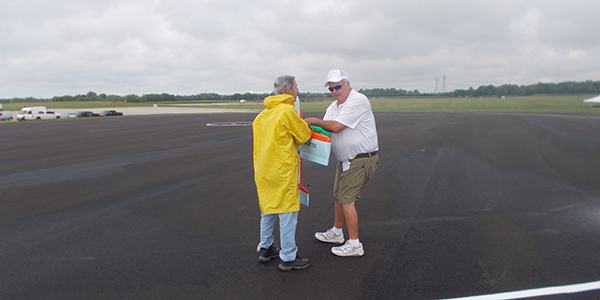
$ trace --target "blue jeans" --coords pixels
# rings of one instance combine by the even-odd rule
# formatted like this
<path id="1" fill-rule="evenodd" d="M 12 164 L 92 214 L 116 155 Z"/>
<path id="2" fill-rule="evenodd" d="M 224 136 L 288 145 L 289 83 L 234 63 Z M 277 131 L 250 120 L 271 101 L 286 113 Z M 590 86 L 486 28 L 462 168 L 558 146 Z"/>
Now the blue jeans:
<path id="1" fill-rule="evenodd" d="M 295 260 L 298 249 L 295 242 L 295 237 L 298 215 L 298 211 L 294 212 L 277 214 L 265 214 L 261 213 L 261 222 L 260 227 L 261 233 L 260 242 L 257 248 L 257 252 L 262 248 L 269 248 L 274 242 L 274 238 L 273 234 L 274 224 L 279 215 L 280 238 L 281 250 L 279 254 L 281 261 L 291 261 Z"/>

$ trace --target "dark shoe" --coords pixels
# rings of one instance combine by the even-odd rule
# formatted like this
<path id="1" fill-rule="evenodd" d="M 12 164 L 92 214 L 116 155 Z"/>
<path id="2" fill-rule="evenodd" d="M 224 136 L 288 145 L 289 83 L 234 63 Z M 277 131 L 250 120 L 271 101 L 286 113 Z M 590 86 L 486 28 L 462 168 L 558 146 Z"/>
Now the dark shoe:
<path id="1" fill-rule="evenodd" d="M 310 264 L 310 262 L 308 258 L 302 258 L 298 255 L 295 260 L 287 262 L 281 261 L 280 262 L 279 266 L 280 270 L 285 271 L 293 270 L 296 269 L 296 270 L 303 269 L 307 268 Z"/>
<path id="2" fill-rule="evenodd" d="M 279 249 L 272 245 L 268 248 L 261 248 L 260 250 L 259 261 L 264 263 L 269 261 L 273 258 L 275 258 L 279 256 Z"/>

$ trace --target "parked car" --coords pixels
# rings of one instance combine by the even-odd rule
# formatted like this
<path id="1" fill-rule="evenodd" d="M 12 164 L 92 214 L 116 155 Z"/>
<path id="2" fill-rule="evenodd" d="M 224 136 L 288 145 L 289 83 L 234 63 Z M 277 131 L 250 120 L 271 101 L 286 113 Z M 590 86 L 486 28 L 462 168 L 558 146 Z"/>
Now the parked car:
<path id="1" fill-rule="evenodd" d="M 90 117 L 99 116 L 99 114 L 94 113 L 90 111 L 79 111 L 75 113 L 76 118 L 77 117 Z"/>
<path id="2" fill-rule="evenodd" d="M 11 121 L 13 119 L 12 114 L 12 112 L 8 111 L 1 111 L 0 109 L 0 121 Z"/>
<path id="3" fill-rule="evenodd" d="M 105 110 L 99 113 L 100 116 L 122 116 L 123 114 L 122 112 L 118 112 L 115 110 Z"/>
<path id="4" fill-rule="evenodd" d="M 53 111 L 49 111 L 43 105 L 38 107 L 23 107 L 21 111 L 17 115 L 17 120 L 39 120 L 56 119 L 60 118 L 60 114 Z"/>
<path id="5" fill-rule="evenodd" d="M 2 104 L 0 104 L 0 121 L 11 121 L 13 119 L 11 111 L 4 111 L 2 108 Z"/>
<path id="6" fill-rule="evenodd" d="M 75 113 L 73 112 L 69 113 L 68 113 L 63 116 L 63 118 L 75 118 L 77 117 Z"/>

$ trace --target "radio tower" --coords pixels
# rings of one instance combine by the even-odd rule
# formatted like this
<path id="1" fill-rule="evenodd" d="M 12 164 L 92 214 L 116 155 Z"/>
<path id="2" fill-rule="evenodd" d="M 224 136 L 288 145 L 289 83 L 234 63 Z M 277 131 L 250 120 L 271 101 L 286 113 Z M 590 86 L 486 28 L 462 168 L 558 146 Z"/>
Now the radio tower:
<path id="1" fill-rule="evenodd" d="M 435 86 L 434 93 L 437 94 L 439 93 L 439 78 L 435 78 Z"/>
<path id="2" fill-rule="evenodd" d="M 444 74 L 443 78 L 442 91 L 440 92 L 445 93 L 446 93 L 446 79 Z"/>

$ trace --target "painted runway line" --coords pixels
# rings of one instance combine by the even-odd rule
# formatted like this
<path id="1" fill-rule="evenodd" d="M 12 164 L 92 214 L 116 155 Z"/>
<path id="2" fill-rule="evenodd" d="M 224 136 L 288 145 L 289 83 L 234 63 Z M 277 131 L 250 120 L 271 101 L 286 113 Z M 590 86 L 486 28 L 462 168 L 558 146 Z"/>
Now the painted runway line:
<path id="1" fill-rule="evenodd" d="M 500 293 L 487 295 L 463 297 L 459 298 L 445 299 L 446 300 L 495 300 L 520 299 L 534 297 L 554 295 L 578 293 L 600 289 L 600 281 L 596 281 L 594 282 L 562 286 L 541 288 L 519 291 Z"/>

